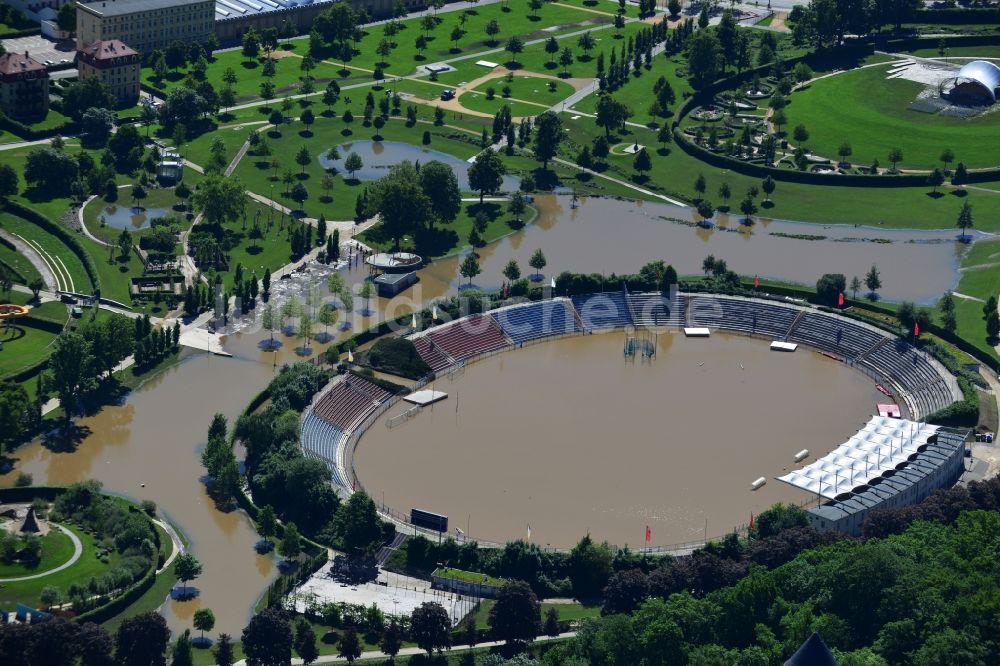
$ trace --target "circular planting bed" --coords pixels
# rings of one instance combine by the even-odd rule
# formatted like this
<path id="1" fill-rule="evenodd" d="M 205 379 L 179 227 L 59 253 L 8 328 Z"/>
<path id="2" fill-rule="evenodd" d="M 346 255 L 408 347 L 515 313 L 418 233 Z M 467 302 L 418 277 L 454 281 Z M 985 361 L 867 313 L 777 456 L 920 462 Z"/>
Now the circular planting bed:
<path id="1" fill-rule="evenodd" d="M 709 106 L 705 107 L 699 107 L 690 113 L 689 116 L 695 120 L 705 122 L 719 122 L 724 116 L 724 110 L 715 106 Z"/>

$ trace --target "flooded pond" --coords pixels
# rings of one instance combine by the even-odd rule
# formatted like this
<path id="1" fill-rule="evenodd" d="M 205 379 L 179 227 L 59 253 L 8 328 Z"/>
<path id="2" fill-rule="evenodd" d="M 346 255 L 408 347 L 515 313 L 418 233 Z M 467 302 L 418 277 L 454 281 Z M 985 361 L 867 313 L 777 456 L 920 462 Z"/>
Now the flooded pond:
<path id="1" fill-rule="evenodd" d="M 542 343 L 477 362 L 453 381 L 441 380 L 433 387 L 448 393 L 448 398 L 391 430 L 379 419 L 362 438 L 354 460 L 360 480 L 373 498 L 401 512 L 416 507 L 448 515 L 450 528 L 468 529 L 471 536 L 496 541 L 524 538 L 530 525 L 531 539 L 540 545 L 570 547 L 585 534 L 620 545 L 643 546 L 645 525 L 651 526 L 654 545 L 678 544 L 703 538 L 723 535 L 777 501 L 807 502 L 808 496 L 772 478 L 795 466 L 793 455 L 802 448 L 825 454 L 867 421 L 879 396 L 870 380 L 842 364 L 805 349 L 790 355 L 770 352 L 766 341 L 713 333 L 712 339 L 687 339 L 675 334 L 660 335 L 657 358 L 651 362 L 625 362 L 622 354 L 623 334 L 609 333 Z M 769 483 L 756 493 L 749 490 L 752 480 L 766 476 Z M 402 402 L 384 415 L 390 418 L 410 407 Z"/>
<path id="2" fill-rule="evenodd" d="M 500 241 L 478 250 L 482 272 L 473 282 L 485 288 L 497 288 L 503 279 L 502 271 L 509 258 L 517 259 L 524 275 L 531 271 L 527 264 L 532 252 L 541 247 L 547 258 L 546 279 L 563 271 L 634 273 L 645 263 L 659 258 L 673 264 L 681 275 L 700 274 L 703 259 L 710 254 L 725 261 L 737 273 L 813 285 L 823 273 L 844 273 L 849 283 L 853 275 L 862 279 L 873 264 L 879 268 L 884 286 L 879 293 L 885 299 L 930 303 L 958 285 L 960 259 L 970 246 L 956 241 L 958 230 L 929 231 L 884 229 L 843 225 L 826 226 L 761 219 L 752 228 L 740 224 L 740 216 L 717 215 L 713 230 L 693 226 L 691 209 L 666 205 L 601 199 L 582 199 L 578 208 L 572 210 L 570 197 L 545 195 L 535 198 L 540 214 L 534 223 Z M 468 281 L 458 273 L 462 255 L 436 261 L 420 272 L 422 294 L 425 299 L 456 289 Z"/>
<path id="3" fill-rule="evenodd" d="M 167 216 L 172 211 L 165 208 L 151 208 L 111 205 L 108 205 L 100 211 L 97 218 L 99 226 L 103 220 L 103 225 L 118 229 L 126 229 L 133 231 L 144 229 L 149 227 L 153 219 Z"/>
<path id="4" fill-rule="evenodd" d="M 394 141 L 381 141 L 362 140 L 341 144 L 338 148 L 340 160 L 330 160 L 325 152 L 321 153 L 319 160 L 324 169 L 336 168 L 340 172 L 347 174 L 344 164 L 348 155 L 355 151 L 362 159 L 363 167 L 354 173 L 354 177 L 362 181 L 376 180 L 384 176 L 390 167 L 404 160 L 423 164 L 432 160 L 443 162 L 452 168 L 456 176 L 460 190 L 464 192 L 472 191 L 468 183 L 468 173 L 469 163 L 442 152 Z M 504 176 L 502 191 L 513 191 L 519 187 L 519 179 L 512 176 Z"/>

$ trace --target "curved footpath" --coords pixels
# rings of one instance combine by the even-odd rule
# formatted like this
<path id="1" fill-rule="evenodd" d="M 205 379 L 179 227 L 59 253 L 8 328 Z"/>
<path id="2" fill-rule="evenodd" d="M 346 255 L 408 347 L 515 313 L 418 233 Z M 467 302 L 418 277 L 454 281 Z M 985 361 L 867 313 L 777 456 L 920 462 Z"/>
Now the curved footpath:
<path id="1" fill-rule="evenodd" d="M 184 551 L 184 545 L 174 527 L 168 521 L 152 518 L 153 522 L 164 530 L 170 536 L 172 543 L 172 552 L 166 559 L 161 567 L 156 571 L 156 575 L 163 573 L 173 562 L 180 553 Z"/>
<path id="2" fill-rule="evenodd" d="M 64 526 L 52 523 L 48 524 L 57 528 L 70 538 L 74 545 L 74 552 L 71 558 L 66 562 L 59 566 L 41 573 L 26 576 L 10 578 L 0 578 L 0 583 L 20 582 L 42 578 L 66 569 L 76 563 L 82 555 L 83 551 L 83 546 L 81 541 L 74 533 Z"/>
<path id="3" fill-rule="evenodd" d="M 477 644 L 473 646 L 469 645 L 460 645 L 449 648 L 448 653 L 461 652 L 476 649 L 487 649 L 505 645 L 504 641 L 490 641 Z M 541 636 L 535 639 L 534 643 L 538 643 L 561 640 L 575 637 L 578 632 L 573 631 L 562 633 L 554 637 L 546 636 Z M 333 655 L 323 655 L 311 663 L 346 663 L 347 659 Z M 385 653 L 378 651 L 366 651 L 361 654 L 358 660 L 387 659 Z M 425 654 L 426 651 L 416 647 L 402 648 L 396 656 L 412 656 Z M 303 660 L 299 658 L 292 658 L 291 663 L 297 666 L 304 664 Z M 246 666 L 246 659 L 236 662 L 238 666 Z"/>

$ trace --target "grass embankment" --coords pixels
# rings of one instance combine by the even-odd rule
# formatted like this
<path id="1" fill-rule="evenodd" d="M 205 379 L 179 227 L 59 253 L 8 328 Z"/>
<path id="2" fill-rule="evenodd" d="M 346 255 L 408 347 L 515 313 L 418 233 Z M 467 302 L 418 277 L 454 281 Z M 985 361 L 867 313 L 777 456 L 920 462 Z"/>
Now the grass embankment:
<path id="1" fill-rule="evenodd" d="M 480 584 L 499 587 L 504 585 L 507 582 L 503 579 L 479 572 L 473 572 L 447 567 L 442 567 L 434 570 L 431 575 L 467 583 Z"/>
<path id="2" fill-rule="evenodd" d="M 961 266 L 962 275 L 956 292 L 975 299 L 955 297 L 957 328 L 957 334 L 985 352 L 994 352 L 993 348 L 986 339 L 983 302 L 991 296 L 1000 296 L 1000 240 L 983 240 L 972 245 Z"/>
<path id="3" fill-rule="evenodd" d="M 0 228 L 21 238 L 35 249 L 49 267 L 59 283 L 59 288 L 89 294 L 92 285 L 81 260 L 65 243 L 53 234 L 21 218 L 6 212 L 0 212 Z"/>
<path id="4" fill-rule="evenodd" d="M 574 622 L 589 618 L 600 616 L 600 605 L 585 605 L 578 603 L 543 603 L 541 605 L 541 614 L 543 619 L 550 608 L 554 608 L 558 614 L 559 622 Z M 488 617 L 490 611 L 495 604 L 494 600 L 483 600 L 475 615 L 476 626 L 480 629 L 489 629 Z"/>

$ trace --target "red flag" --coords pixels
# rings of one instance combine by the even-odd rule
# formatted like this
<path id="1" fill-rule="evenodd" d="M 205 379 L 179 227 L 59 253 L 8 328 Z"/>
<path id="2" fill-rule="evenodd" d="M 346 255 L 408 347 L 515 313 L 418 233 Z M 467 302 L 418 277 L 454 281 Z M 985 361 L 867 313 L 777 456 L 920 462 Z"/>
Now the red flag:
<path id="1" fill-rule="evenodd" d="M 760 282 L 759 276 L 755 274 L 754 283 L 754 287 L 755 289 L 759 288 Z"/>
<path id="2" fill-rule="evenodd" d="M 838 296 L 838 305 L 842 307 L 843 305 L 844 307 L 845 300 L 844 295 L 841 291 Z"/>
<path id="3" fill-rule="evenodd" d="M 913 333 L 914 337 L 918 337 L 920 333 L 920 330 L 919 323 L 915 321 L 914 326 Z"/>
<path id="4" fill-rule="evenodd" d="M 652 535 L 649 527 L 647 524 L 646 528 L 645 537 L 645 541 L 647 544 L 651 542 Z"/>

